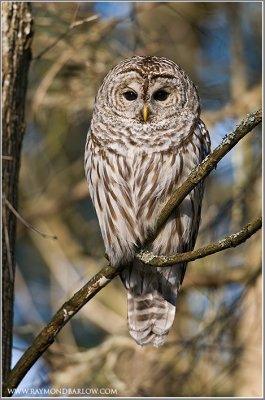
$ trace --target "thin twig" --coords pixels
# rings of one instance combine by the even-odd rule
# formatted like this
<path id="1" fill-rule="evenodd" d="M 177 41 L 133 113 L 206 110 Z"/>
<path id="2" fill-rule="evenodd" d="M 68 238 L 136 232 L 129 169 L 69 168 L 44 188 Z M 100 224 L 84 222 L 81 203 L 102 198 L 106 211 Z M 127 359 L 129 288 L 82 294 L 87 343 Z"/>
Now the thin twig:
<path id="1" fill-rule="evenodd" d="M 71 50 L 67 48 L 67 49 L 60 54 L 56 60 L 49 68 L 37 88 L 32 99 L 32 106 L 31 111 L 32 115 L 36 115 L 39 107 L 44 99 L 45 95 L 49 88 L 55 77 L 68 61 L 72 56 L 73 54 L 72 50 Z"/>
<path id="2" fill-rule="evenodd" d="M 76 21 L 78 13 L 80 8 L 80 4 L 77 4 L 76 7 L 73 18 L 72 24 Z"/>
<path id="3" fill-rule="evenodd" d="M 169 256 L 158 256 L 149 251 L 144 250 L 139 252 L 136 257 L 145 264 L 152 266 L 156 266 L 163 267 L 170 266 L 174 265 L 178 263 L 187 262 L 193 261 L 224 250 L 233 247 L 235 247 L 244 242 L 248 239 L 257 231 L 261 228 L 262 224 L 262 218 L 260 217 L 251 223 L 247 224 L 243 229 L 236 233 L 226 237 L 219 241 L 192 251 L 184 253 L 180 253 Z"/>
<path id="4" fill-rule="evenodd" d="M 40 52 L 37 56 L 33 57 L 33 60 L 37 60 L 39 59 L 46 53 L 54 47 L 71 32 L 74 28 L 83 24 L 89 22 L 93 21 L 99 18 L 99 15 L 94 15 L 83 20 L 75 21 L 67 28 L 67 30 L 60 35 L 59 34 L 58 38 L 54 41 L 48 46 Z"/>
<path id="5" fill-rule="evenodd" d="M 53 235 L 44 234 L 44 233 L 40 231 L 25 220 L 11 204 L 4 196 L 4 200 L 6 204 L 10 210 L 17 218 L 20 221 L 28 228 L 32 230 L 40 235 L 44 238 L 50 239 L 54 239 L 54 240 L 58 239 L 57 236 Z"/>
<path id="6" fill-rule="evenodd" d="M 60 331 L 67 322 L 93 297 L 115 277 L 119 274 L 120 268 L 116 266 L 114 267 L 107 266 L 98 273 L 85 285 L 80 290 L 75 293 L 73 297 L 64 304 L 54 316 L 48 325 L 45 326 L 29 348 L 22 356 L 10 373 L 8 381 L 4 385 L 3 396 L 12 396 L 11 390 L 16 388 L 28 371 L 53 342 Z M 188 178 L 179 189 L 174 192 L 160 214 L 157 224 L 152 236 L 154 238 L 174 208 L 178 206 L 196 185 L 201 181 L 215 168 L 217 164 L 236 144 L 240 140 L 249 132 L 253 130 L 262 120 L 261 109 L 256 112 L 251 114 L 244 120 L 243 120 L 233 132 L 225 137 L 220 145 L 197 167 L 192 171 Z M 150 242 L 151 237 L 147 238 Z"/>

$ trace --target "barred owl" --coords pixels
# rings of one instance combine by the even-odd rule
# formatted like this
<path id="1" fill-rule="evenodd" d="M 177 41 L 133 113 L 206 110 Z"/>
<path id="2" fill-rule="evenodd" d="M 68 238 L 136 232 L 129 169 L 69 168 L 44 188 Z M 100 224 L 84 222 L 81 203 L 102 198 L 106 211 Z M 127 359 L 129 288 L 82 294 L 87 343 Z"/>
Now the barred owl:
<path id="1" fill-rule="evenodd" d="M 133 257 L 154 227 L 160 212 L 173 190 L 180 186 L 195 166 L 201 162 L 210 150 L 210 140 L 206 127 L 200 119 L 200 102 L 195 85 L 180 67 L 168 59 L 152 56 L 135 56 L 124 60 L 110 71 L 105 78 L 96 97 L 93 115 L 85 149 L 85 169 L 91 197 L 96 210 L 107 254 L 112 266 L 122 266 L 121 279 L 127 290 L 128 298 L 128 323 L 130 334 L 138 344 L 159 346 L 163 344 L 175 317 L 176 298 L 186 270 L 186 262 L 172 267 L 161 268 L 144 265 Z M 203 184 L 199 184 L 173 213 L 148 249 L 158 255 L 165 255 L 192 250 L 195 244 L 199 226 L 203 191 Z"/>

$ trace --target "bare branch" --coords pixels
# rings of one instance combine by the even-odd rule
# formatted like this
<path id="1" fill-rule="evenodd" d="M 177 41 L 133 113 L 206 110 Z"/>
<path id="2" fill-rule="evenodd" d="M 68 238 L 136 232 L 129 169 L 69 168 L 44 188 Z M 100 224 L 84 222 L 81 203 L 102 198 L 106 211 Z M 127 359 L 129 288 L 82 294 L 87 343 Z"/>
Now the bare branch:
<path id="1" fill-rule="evenodd" d="M 203 161 L 203 162 L 193 169 L 186 181 L 178 188 L 172 194 L 162 210 L 157 222 L 157 225 L 152 235 L 148 238 L 148 242 L 153 240 L 172 212 L 174 208 L 178 207 L 187 195 L 203 180 L 207 177 L 212 170 L 216 168 L 217 164 L 244 136 L 255 128 L 262 120 L 262 111 L 260 110 L 248 115 L 247 118 L 240 123 L 233 132 L 224 137 L 220 145 L 213 150 Z"/>
<path id="2" fill-rule="evenodd" d="M 92 16 L 82 20 L 76 21 L 73 22 L 67 29 L 67 30 L 60 35 L 59 35 L 57 39 L 51 43 L 51 44 L 41 51 L 38 55 L 33 58 L 33 60 L 37 60 L 39 59 L 46 53 L 54 47 L 71 32 L 74 28 L 83 24 L 89 22 L 96 20 L 99 18 L 99 15 L 92 15 Z"/>
<path id="3" fill-rule="evenodd" d="M 56 336 L 67 322 L 93 297 L 115 277 L 119 274 L 121 268 L 107 266 L 98 273 L 85 285 L 78 291 L 74 295 L 71 299 L 64 303 L 49 323 L 45 326 L 29 348 L 22 356 L 11 372 L 4 389 L 4 396 L 11 396 L 10 389 L 15 389 L 32 366 L 54 341 Z M 249 115 L 246 119 L 242 121 L 234 131 L 225 137 L 219 146 L 198 166 L 193 170 L 183 185 L 174 192 L 160 214 L 155 230 L 148 239 L 148 241 L 156 237 L 160 229 L 167 219 L 174 208 L 178 206 L 196 185 L 204 179 L 215 168 L 218 163 L 242 138 L 259 124 L 262 121 L 261 110 Z"/>
<path id="4" fill-rule="evenodd" d="M 4 196 L 3 196 L 6 204 L 11 211 L 16 217 L 19 221 L 23 223 L 26 227 L 32 230 L 40 235 L 44 238 L 55 239 L 57 239 L 57 236 L 53 235 L 44 234 L 44 233 L 40 231 L 25 220 Z"/>
<path id="5" fill-rule="evenodd" d="M 254 268 L 245 268 L 241 265 L 240 267 L 232 268 L 223 268 L 222 271 L 215 271 L 211 273 L 209 272 L 203 273 L 191 271 L 189 275 L 185 280 L 185 284 L 182 289 L 182 292 L 194 288 L 198 289 L 202 287 L 207 288 L 216 288 L 225 285 L 233 283 L 237 283 L 244 284 L 247 286 L 247 282 L 255 276 L 256 277 L 262 273 L 262 266 L 260 265 Z"/>
<path id="6" fill-rule="evenodd" d="M 26 351 L 12 370 L 9 376 L 7 383 L 3 389 L 3 396 L 11 396 L 10 389 L 16 388 L 28 371 L 54 341 L 58 333 L 71 318 L 93 297 L 115 277 L 119 272 L 118 268 L 114 268 L 107 266 L 98 273 L 86 284 L 67 301 L 62 306 L 55 314 L 50 322 L 46 325 L 35 339 L 33 343 Z"/>
<path id="7" fill-rule="evenodd" d="M 261 217 L 251 223 L 247 224 L 243 229 L 236 233 L 226 237 L 219 241 L 193 251 L 188 252 L 184 253 L 180 253 L 169 256 L 158 256 L 149 251 L 144 250 L 139 252 L 136 256 L 139 260 L 148 265 L 155 266 L 164 267 L 174 265 L 178 263 L 187 262 L 193 261 L 224 250 L 233 247 L 235 247 L 244 242 L 248 239 L 256 232 L 261 228 L 262 224 L 262 219 Z"/>

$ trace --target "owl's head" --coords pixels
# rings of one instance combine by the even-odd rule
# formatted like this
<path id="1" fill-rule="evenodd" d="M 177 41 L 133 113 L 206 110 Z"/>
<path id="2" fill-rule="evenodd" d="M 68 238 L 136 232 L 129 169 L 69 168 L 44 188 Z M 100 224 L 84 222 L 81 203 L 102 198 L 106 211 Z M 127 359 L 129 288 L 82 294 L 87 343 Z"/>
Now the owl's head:
<path id="1" fill-rule="evenodd" d="M 165 58 L 152 56 L 136 56 L 124 60 L 111 70 L 105 78 L 96 98 L 96 104 L 110 117 L 129 122 L 140 124 L 156 124 L 163 119 L 173 120 L 183 115 L 195 118 L 199 115 L 199 98 L 195 85 L 180 67 L 172 61 Z"/>

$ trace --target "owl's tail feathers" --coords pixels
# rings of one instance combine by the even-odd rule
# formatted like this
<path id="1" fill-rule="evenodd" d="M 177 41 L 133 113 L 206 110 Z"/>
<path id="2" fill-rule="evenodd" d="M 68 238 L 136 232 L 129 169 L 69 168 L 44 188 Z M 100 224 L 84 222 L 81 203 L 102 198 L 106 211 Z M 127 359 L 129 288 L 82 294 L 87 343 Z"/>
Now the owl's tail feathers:
<path id="1" fill-rule="evenodd" d="M 128 322 L 130 335 L 140 346 L 148 345 L 152 345 L 157 347 L 163 345 L 167 335 L 173 323 L 175 314 L 175 305 L 164 299 L 159 291 L 153 291 L 152 293 L 148 293 L 137 295 L 128 290 Z"/>

